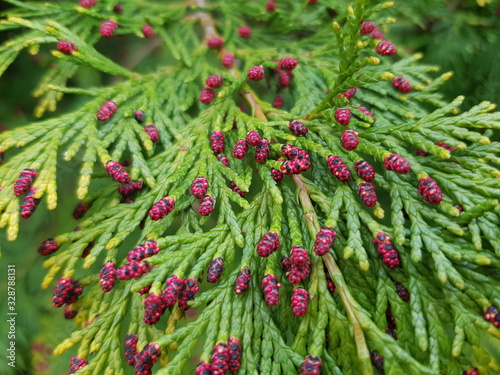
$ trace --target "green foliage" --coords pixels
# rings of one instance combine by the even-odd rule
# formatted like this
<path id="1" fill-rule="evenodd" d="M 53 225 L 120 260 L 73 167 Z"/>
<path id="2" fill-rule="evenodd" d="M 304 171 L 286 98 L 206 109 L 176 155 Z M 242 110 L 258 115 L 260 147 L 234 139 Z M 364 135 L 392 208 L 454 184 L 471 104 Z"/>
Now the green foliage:
<path id="1" fill-rule="evenodd" d="M 430 0 L 426 1 L 406 1 L 393 9 L 392 13 L 397 19 L 397 23 L 388 31 L 388 38 L 395 42 L 404 43 L 405 51 L 418 51 L 424 53 L 423 62 L 440 65 L 443 69 L 453 71 L 461 79 L 454 79 L 444 86 L 441 92 L 448 97 L 453 98 L 458 91 L 466 97 L 464 107 L 469 108 L 486 99 L 495 103 L 500 103 L 500 77 L 498 69 L 492 69 L 491 61 L 497 61 L 500 47 L 500 10 L 498 2 L 472 0 L 448 2 Z"/>
<path id="2" fill-rule="evenodd" d="M 37 118 L 55 109 L 60 99 L 76 96 L 66 112 L 0 134 L 0 150 L 6 154 L 0 169 L 0 225 L 11 242 L 18 237 L 23 197 L 13 195 L 14 183 L 23 169 L 36 168 L 35 195 L 51 211 L 58 207 L 58 191 L 67 184 L 60 170 L 79 167 L 76 197 L 90 208 L 78 225 L 82 229 L 53 235 L 59 249 L 44 262 L 47 272 L 41 287 L 53 286 L 60 277 L 79 279 L 85 293 L 70 307 L 78 311 L 73 332 L 56 347 L 55 355 L 68 351 L 88 362 L 77 374 L 121 374 L 129 368 L 124 358 L 124 336 L 136 333 L 139 351 L 149 342 L 159 343 L 162 352 L 156 374 L 192 373 L 199 360 L 210 362 L 214 345 L 238 337 L 242 346 L 240 374 L 297 374 L 307 355 L 320 357 L 324 374 L 374 374 L 371 355 L 375 349 L 383 356 L 387 374 L 458 374 L 475 366 L 483 374 L 499 372 L 498 328 L 482 317 L 489 305 L 500 306 L 500 169 L 500 143 L 489 139 L 500 126 L 500 115 L 488 101 L 461 112 L 463 95 L 448 103 L 438 91 L 452 74 L 436 75 L 437 67 L 418 63 L 422 54 L 374 57 L 378 40 L 359 34 L 361 20 L 370 20 L 380 27 L 392 22 L 389 3 L 358 0 L 349 5 L 332 0 L 307 5 L 305 1 L 281 0 L 275 12 L 266 11 L 265 1 L 125 2 L 123 14 L 112 11 L 115 3 L 102 0 L 89 9 L 67 2 L 43 3 L 8 0 L 12 6 L 0 22 L 0 29 L 17 33 L 0 47 L 0 75 L 25 48 L 32 53 L 50 48 L 52 69 L 47 69 L 35 90 Z M 216 285 L 201 283 L 187 314 L 174 304 L 155 325 L 146 325 L 143 320 L 145 297 L 138 291 L 150 286 L 149 295 L 161 294 L 169 276 L 203 281 L 206 268 L 216 257 L 225 260 L 222 276 Z M 124 268 L 129 249 L 148 240 L 155 240 L 162 251 L 148 258 L 152 270 L 137 279 L 119 280 L 111 291 L 103 293 L 98 272 L 107 261 Z M 294 289 L 280 260 L 296 244 L 308 250 L 312 273 L 299 285 L 310 292 L 309 308 L 303 317 L 294 316 L 289 303 Z M 269 169 L 281 169 L 284 144 L 293 144 L 310 154 L 312 168 L 275 182 Z M 142 180 L 144 187 L 127 202 L 116 190 L 119 185 L 106 175 L 106 162 L 129 159 L 131 180 Z M 253 147 L 242 160 L 228 155 L 250 129 L 271 141 L 271 155 L 265 163 L 256 163 Z M 374 183 L 379 200 L 372 208 L 361 202 L 353 163 L 366 159 L 377 171 Z M 215 201 L 215 211 L 208 217 L 198 215 L 199 201 L 189 192 L 194 179 L 201 176 L 209 181 L 208 193 Z M 336 109 L 346 107 L 352 112 L 349 128 L 358 131 L 359 147 L 349 152 L 338 141 L 346 127 L 337 121 Z M 380 258 L 373 241 L 381 231 L 389 235 L 402 265 L 391 269 Z M 334 228 L 338 236 L 330 252 L 318 257 L 313 250 L 317 232 L 325 225 Z M 290 55 L 299 60 L 289 89 L 277 85 L 279 60 Z M 220 73 L 225 82 L 209 106 L 198 100 L 207 76 Z M 431 176 L 443 192 L 440 204 L 431 204 L 418 193 L 419 180 Z M 278 277 L 280 301 L 276 307 L 265 304 L 261 283 L 268 274 Z M 257 255 L 256 246 L 268 231 L 280 235 L 281 247 L 267 258 Z M 353 177 L 344 183 L 330 173 L 327 160 L 332 154 L 342 158 Z M 223 131 L 229 167 L 223 165 L 211 149 L 210 137 L 214 131 Z M 113 76 L 110 84 L 91 87 L 71 79 L 91 71 Z M 160 220 L 152 220 L 149 209 L 167 195 L 175 200 L 174 210 Z M 383 168 L 389 154 L 399 154 L 411 164 L 411 173 L 401 174 Z M 233 293 L 236 276 L 246 266 L 252 271 L 251 285 L 243 295 Z M 122 42 L 135 53 L 124 64 L 105 47 Z M 101 40 L 99 26 L 110 18 L 120 26 L 111 40 Z M 110 119 L 100 122 L 96 116 L 106 101 L 116 102 L 118 109 Z M 394 76 L 405 76 L 414 89 L 405 95 L 390 85 Z M 257 83 L 247 80 L 247 70 L 263 64 L 267 78 Z M 288 123 L 296 118 L 310 129 L 306 136 L 291 134 Z M 397 341 L 386 333 L 389 306 L 396 321 Z M 145 131 L 144 124 L 156 124 L 161 142 L 154 143 Z M 75 44 L 77 49 L 69 54 L 55 48 L 61 39 Z M 227 52 L 236 55 L 234 67 L 224 69 L 220 61 Z M 207 49 L 208 39 L 223 37 L 224 49 Z M 252 28 L 251 39 L 238 37 L 237 28 L 246 24 Z M 156 35 L 150 40 L 140 31 L 144 24 L 151 25 Z M 272 106 L 277 93 L 283 96 L 283 109 Z M 133 117 L 138 109 L 147 115 L 143 125 Z M 355 97 L 348 99 L 340 94 L 358 86 Z M 397 288 L 402 285 L 411 293 L 406 301 Z M 328 289 L 327 272 L 335 284 L 334 294 Z M 239 194 L 229 186 L 233 181 L 245 194 Z M 370 108 L 374 118 L 360 110 L 361 106 Z M 71 211 L 58 208 L 66 218 Z"/>

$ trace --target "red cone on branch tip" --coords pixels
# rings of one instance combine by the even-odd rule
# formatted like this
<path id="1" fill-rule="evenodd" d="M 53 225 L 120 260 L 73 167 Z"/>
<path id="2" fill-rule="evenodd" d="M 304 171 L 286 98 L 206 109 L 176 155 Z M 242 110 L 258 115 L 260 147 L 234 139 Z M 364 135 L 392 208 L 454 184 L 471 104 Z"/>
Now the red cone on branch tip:
<path id="1" fill-rule="evenodd" d="M 109 176 L 114 180 L 122 184 L 125 184 L 130 182 L 130 176 L 128 172 L 124 169 L 122 165 L 117 162 L 112 160 L 108 160 L 106 163 L 105 167 L 107 171 Z"/>
<path id="2" fill-rule="evenodd" d="M 402 283 L 396 282 L 394 282 L 396 289 L 397 295 L 398 293 L 399 298 L 405 302 L 409 302 L 410 298 L 410 292 L 404 287 Z"/>
<path id="3" fill-rule="evenodd" d="M 373 241 L 378 254 L 380 258 L 390 269 L 394 269 L 399 267 L 400 263 L 399 256 L 391 241 L 390 237 L 386 233 L 381 232 L 376 235 L 376 237 Z"/>
<path id="4" fill-rule="evenodd" d="M 117 190 L 119 194 L 123 196 L 127 196 L 132 194 L 136 191 L 141 190 L 143 186 L 143 181 L 137 180 L 133 180 L 129 182 L 121 185 L 120 185 Z"/>
<path id="5" fill-rule="evenodd" d="M 280 166 L 280 171 L 284 174 L 290 175 L 293 174 L 298 174 L 309 169 L 311 165 L 310 156 L 305 150 L 300 149 L 295 146 L 291 145 L 282 145 L 281 150 L 290 160 L 283 162 Z"/>
<path id="6" fill-rule="evenodd" d="M 363 182 L 358 185 L 358 194 L 364 205 L 368 206 L 366 207 L 371 207 L 375 206 L 378 200 L 375 190 L 375 188 L 373 184 L 368 182 Z"/>
<path id="7" fill-rule="evenodd" d="M 73 309 L 71 305 L 66 305 L 64 308 L 64 312 L 63 314 L 65 319 L 70 320 L 75 318 L 78 312 L 78 311 Z"/>
<path id="8" fill-rule="evenodd" d="M 199 288 L 196 279 L 192 278 L 190 279 L 184 280 L 179 290 L 178 299 L 178 305 L 181 311 L 186 311 L 191 307 L 186 303 L 189 301 L 194 300 L 194 295 L 198 292 Z"/>
<path id="9" fill-rule="evenodd" d="M 237 159 L 241 159 L 245 156 L 248 151 L 248 146 L 245 140 L 238 140 L 235 145 L 233 151 L 233 157 Z"/>
<path id="10" fill-rule="evenodd" d="M 87 257 L 94 246 L 95 245 L 95 241 L 90 241 L 84 250 L 82 251 L 81 258 L 83 258 Z"/>
<path id="11" fill-rule="evenodd" d="M 380 54 L 381 55 L 391 56 L 395 54 L 396 52 L 396 48 L 391 42 L 387 41 L 380 41 L 376 48 L 376 52 Z"/>
<path id="12" fill-rule="evenodd" d="M 127 254 L 126 259 L 131 262 L 132 261 L 140 261 L 151 256 L 155 255 L 160 252 L 160 249 L 157 242 L 153 240 L 148 240 L 143 244 L 139 244 L 132 250 Z"/>
<path id="13" fill-rule="evenodd" d="M 211 136 L 211 146 L 214 153 L 219 153 L 223 152 L 225 135 L 220 131 L 214 131 Z"/>
<path id="14" fill-rule="evenodd" d="M 265 301 L 269 306 L 273 306 L 279 304 L 279 288 L 281 288 L 281 284 L 277 280 L 276 276 L 269 274 L 267 274 L 262 281 L 262 289 L 264 296 Z"/>
<path id="15" fill-rule="evenodd" d="M 306 249 L 299 245 L 295 245 L 291 247 L 289 258 L 292 265 L 292 267 L 301 267 L 305 266 L 310 265 L 308 253 Z"/>
<path id="16" fill-rule="evenodd" d="M 456 149 L 458 148 L 449 145 L 443 142 L 436 142 L 436 145 L 440 146 L 450 151 L 458 150 Z"/>
<path id="17" fill-rule="evenodd" d="M 339 94 L 340 99 L 342 97 L 348 98 L 347 99 L 349 100 L 353 98 L 356 93 L 358 88 L 357 86 L 355 87 L 354 87 L 345 91 L 344 93 Z"/>
<path id="18" fill-rule="evenodd" d="M 139 294 L 144 295 L 150 291 L 152 284 L 150 284 L 142 288 L 138 291 Z"/>
<path id="19" fill-rule="evenodd" d="M 179 294 L 181 289 L 185 282 L 183 279 L 179 279 L 177 275 L 173 275 L 167 279 L 166 286 L 162 294 L 163 303 L 168 307 L 174 306 L 178 300 Z"/>
<path id="20" fill-rule="evenodd" d="M 255 160 L 259 163 L 265 163 L 269 155 L 270 149 L 270 143 L 268 139 L 266 138 L 262 138 L 258 145 L 256 146 L 255 155 Z"/>
<path id="21" fill-rule="evenodd" d="M 472 367 L 471 370 L 467 370 L 463 371 L 462 375 L 480 375 L 480 374 L 477 368 L 476 367 Z"/>
<path id="22" fill-rule="evenodd" d="M 237 32 L 240 37 L 245 39 L 249 39 L 251 36 L 251 28 L 249 27 L 239 27 Z"/>
<path id="23" fill-rule="evenodd" d="M 291 120 L 289 123 L 289 128 L 292 133 L 299 136 L 302 135 L 304 135 L 308 133 L 308 128 L 302 123 L 296 120 Z"/>
<path id="24" fill-rule="evenodd" d="M 151 375 L 151 370 L 153 366 L 158 360 L 160 356 L 161 352 L 160 346 L 156 343 L 151 342 L 147 344 L 141 352 L 136 355 L 134 367 L 137 375 Z"/>
<path id="25" fill-rule="evenodd" d="M 373 243 L 388 244 L 392 243 L 391 242 L 390 236 L 385 233 L 381 232 L 378 232 L 373 242 Z"/>
<path id="26" fill-rule="evenodd" d="M 164 301 L 161 294 L 159 295 L 153 293 L 149 293 L 149 294 L 144 301 L 144 313 L 143 320 L 145 324 L 150 325 L 156 324 L 164 313 L 165 313 L 167 306 Z"/>
<path id="27" fill-rule="evenodd" d="M 496 306 L 492 305 L 486 308 L 484 315 L 484 319 L 490 321 L 494 321 L 494 320 L 496 316 L 499 312 L 499 310 Z"/>
<path id="28" fill-rule="evenodd" d="M 114 13 L 119 14 L 123 13 L 124 8 L 123 5 L 124 4 L 119 3 L 115 5 L 114 4 L 113 11 Z"/>
<path id="29" fill-rule="evenodd" d="M 249 146 L 254 147 L 258 146 L 260 143 L 261 142 L 261 138 L 258 132 L 254 130 L 251 130 L 247 132 L 246 137 L 245 139 Z"/>
<path id="30" fill-rule="evenodd" d="M 327 161 L 328 165 L 328 167 L 333 175 L 341 181 L 346 181 L 350 180 L 351 176 L 350 172 L 347 166 L 346 166 L 341 158 L 333 155 L 332 155 L 330 156 L 329 156 Z"/>
<path id="31" fill-rule="evenodd" d="M 365 107 L 359 107 L 358 110 L 365 115 L 371 118 L 372 119 L 374 119 L 374 115 Z"/>
<path id="32" fill-rule="evenodd" d="M 84 215 L 89 209 L 89 206 L 84 202 L 79 202 L 76 206 L 74 210 L 72 215 L 75 220 L 81 219 Z"/>
<path id="33" fill-rule="evenodd" d="M 159 142 L 160 138 L 159 139 L 159 134 L 158 130 L 154 124 L 148 124 L 145 126 L 145 130 L 148 135 L 150 138 L 151 142 L 155 143 Z"/>
<path id="34" fill-rule="evenodd" d="M 229 165 L 228 158 L 225 156 L 221 154 L 217 155 L 218 162 L 219 160 L 224 166 L 229 167 Z"/>
<path id="35" fill-rule="evenodd" d="M 267 232 L 257 244 L 257 254 L 262 257 L 267 257 L 277 250 L 280 246 L 280 239 L 278 234 L 274 232 Z"/>
<path id="36" fill-rule="evenodd" d="M 361 26 L 360 35 L 365 35 L 369 34 L 375 30 L 375 24 L 371 22 L 363 22 Z"/>
<path id="37" fill-rule="evenodd" d="M 250 284 L 251 278 L 251 272 L 249 268 L 247 267 L 243 267 L 239 272 L 237 276 L 235 281 L 234 292 L 236 294 L 243 294 L 248 288 Z"/>
<path id="38" fill-rule="evenodd" d="M 359 141 L 357 137 L 358 136 L 358 132 L 354 130 L 350 129 L 346 129 L 343 133 L 341 137 L 341 146 L 345 149 L 349 151 L 355 150 L 357 147 L 359 143 Z"/>
<path id="39" fill-rule="evenodd" d="M 420 149 L 416 149 L 416 154 L 419 156 L 426 157 L 430 155 L 430 153 L 424 152 L 424 151 Z"/>
<path id="40" fill-rule="evenodd" d="M 329 252 L 333 244 L 336 239 L 336 233 L 334 229 L 328 226 L 325 226 L 317 233 L 314 245 L 314 251 L 317 256 L 322 256 Z"/>
<path id="41" fill-rule="evenodd" d="M 208 48 L 211 49 L 219 50 L 223 48 L 224 46 L 224 42 L 221 38 L 213 37 L 215 38 L 210 38 L 207 42 Z"/>
<path id="42" fill-rule="evenodd" d="M 395 154 L 389 154 L 384 160 L 384 168 L 389 171 L 395 171 L 396 173 L 403 174 L 407 174 L 411 171 L 411 167 L 409 162 L 404 158 L 402 156 Z"/>
<path id="43" fill-rule="evenodd" d="M 100 32 L 102 36 L 108 38 L 113 36 L 115 31 L 118 27 L 118 26 L 115 21 L 111 20 L 107 20 L 102 23 L 100 28 Z"/>
<path id="44" fill-rule="evenodd" d="M 284 176 L 282 172 L 274 168 L 272 168 L 271 171 L 271 176 L 275 181 L 279 181 L 283 179 L 283 175 Z"/>
<path id="45" fill-rule="evenodd" d="M 288 175 L 297 174 L 301 173 L 302 169 L 300 164 L 295 160 L 291 160 L 289 161 L 284 161 L 280 166 L 280 171 L 284 174 Z"/>
<path id="46" fill-rule="evenodd" d="M 325 265 L 324 269 L 326 282 L 327 288 L 331 294 L 335 292 L 335 285 L 332 279 L 330 274 L 329 274 L 328 270 Z"/>
<path id="47" fill-rule="evenodd" d="M 190 189 L 191 193 L 195 198 L 202 199 L 206 194 L 208 190 L 209 185 L 208 180 L 204 177 L 197 177 L 193 182 Z"/>
<path id="48" fill-rule="evenodd" d="M 159 201 L 153 205 L 153 207 L 149 210 L 148 214 L 151 219 L 151 220 L 155 221 L 163 219 L 168 213 L 172 212 L 175 206 L 175 202 L 173 198 L 168 196 L 163 198 Z"/>
<path id="49" fill-rule="evenodd" d="M 98 112 L 97 115 L 98 120 L 102 121 L 109 120 L 114 114 L 117 111 L 118 107 L 117 103 L 113 101 L 106 101 L 101 107 Z"/>
<path id="50" fill-rule="evenodd" d="M 21 171 L 19 176 L 14 183 L 13 191 L 15 196 L 20 196 L 28 192 L 32 184 L 38 176 L 38 173 L 36 169 L 28 168 L 30 169 L 25 169 Z"/>
<path id="51" fill-rule="evenodd" d="M 148 24 L 144 24 L 141 30 L 143 34 L 146 38 L 153 38 L 154 34 L 154 31 L 152 27 Z"/>
<path id="52" fill-rule="evenodd" d="M 150 271 L 152 267 L 150 263 L 144 259 L 140 261 L 131 261 L 123 265 L 117 269 L 116 276 L 118 279 L 123 280 L 138 279 L 146 274 Z"/>
<path id="53" fill-rule="evenodd" d="M 399 91 L 404 94 L 410 93 L 412 90 L 412 86 L 404 77 L 398 76 L 392 80 L 392 83 L 393 87 Z"/>
<path id="54" fill-rule="evenodd" d="M 213 375 L 218 374 L 224 374 L 229 368 L 229 347 L 227 343 L 223 342 L 220 342 L 214 346 L 212 354 L 211 363 L 212 373 Z"/>
<path id="55" fill-rule="evenodd" d="M 442 192 L 436 181 L 430 177 L 420 178 L 419 182 L 418 193 L 422 195 L 425 201 L 432 204 L 439 204 L 442 199 Z"/>
<path id="56" fill-rule="evenodd" d="M 292 70 L 296 68 L 298 64 L 298 61 L 294 58 L 288 57 L 284 57 L 286 58 L 282 58 L 278 64 L 278 68 L 282 70 L 288 70 L 288 71 Z"/>
<path id="57" fill-rule="evenodd" d="M 77 48 L 75 43 L 69 42 L 65 40 L 61 40 L 57 43 L 56 48 L 56 49 L 65 54 L 70 54 L 73 52 L 77 51 Z"/>
<path id="58" fill-rule="evenodd" d="M 39 245 L 38 252 L 41 255 L 46 256 L 51 254 L 58 250 L 61 245 L 57 243 L 57 242 L 54 238 L 50 238 L 44 241 Z"/>
<path id="59" fill-rule="evenodd" d="M 224 269 L 224 263 L 222 258 L 218 257 L 210 262 L 208 266 L 207 281 L 210 283 L 216 283 L 220 278 Z"/>
<path id="60" fill-rule="evenodd" d="M 255 66 L 249 69 L 247 73 L 249 80 L 253 81 L 257 81 L 262 80 L 265 76 L 264 69 L 262 65 L 258 66 Z"/>
<path id="61" fill-rule="evenodd" d="M 70 365 L 68 374 L 73 374 L 83 367 L 87 366 L 87 362 L 85 358 L 81 358 L 76 356 L 70 359 Z"/>
<path id="62" fill-rule="evenodd" d="M 195 371 L 195 375 L 213 375 L 212 372 L 212 367 L 210 363 L 206 363 L 205 361 L 202 361 L 197 367 Z"/>
<path id="63" fill-rule="evenodd" d="M 310 273 L 311 265 L 307 251 L 303 247 L 298 245 L 294 245 L 290 250 L 290 254 L 288 260 L 290 264 L 290 268 L 286 275 L 290 283 L 295 285 L 300 283 L 308 277 Z"/>
<path id="64" fill-rule="evenodd" d="M 215 99 L 216 95 L 215 91 L 212 88 L 208 87 L 203 87 L 201 92 L 199 98 L 202 103 L 207 105 L 209 104 Z"/>
<path id="65" fill-rule="evenodd" d="M 278 95 L 273 102 L 273 104 L 272 106 L 277 109 L 282 109 L 283 103 L 283 97 L 282 95 Z"/>
<path id="66" fill-rule="evenodd" d="M 55 287 L 53 295 L 52 302 L 55 307 L 60 307 L 64 304 L 71 304 L 75 302 L 82 293 L 83 289 L 79 281 L 72 278 L 71 277 L 67 278 L 63 276 L 59 280 Z"/>
<path id="67" fill-rule="evenodd" d="M 484 319 L 492 323 L 495 327 L 500 328 L 500 312 L 499 310 L 496 306 L 492 305 L 486 308 L 484 315 Z"/>
<path id="68" fill-rule="evenodd" d="M 360 178 L 367 182 L 372 182 L 375 178 L 375 172 L 372 166 L 367 162 L 363 160 L 358 160 L 360 161 L 355 162 L 354 166 L 357 174 Z"/>
<path id="69" fill-rule="evenodd" d="M 304 361 L 301 366 L 300 375 L 320 375 L 321 373 L 321 368 L 322 364 L 321 359 L 317 356 L 313 356 L 309 354 L 309 355 L 306 356 Z"/>
<path id="70" fill-rule="evenodd" d="M 294 289 L 291 299 L 292 312 L 298 317 L 302 316 L 307 312 L 309 299 L 309 296 L 308 291 L 302 288 L 296 288 L 298 289 Z"/>
<path id="71" fill-rule="evenodd" d="M 30 188 L 26 194 L 21 202 L 20 209 L 20 215 L 25 219 L 27 219 L 32 216 L 41 200 L 42 199 L 39 199 L 35 198 L 35 193 L 36 195 L 37 188 Z"/>
<path id="72" fill-rule="evenodd" d="M 246 196 L 246 193 L 239 188 L 234 182 L 231 182 L 230 187 L 232 190 L 234 192 L 238 194 L 243 198 Z"/>
<path id="73" fill-rule="evenodd" d="M 198 213 L 203 216 L 209 216 L 213 211 L 215 202 L 213 198 L 211 196 L 207 195 L 202 199 L 202 200 L 199 207 Z"/>
<path id="74" fill-rule="evenodd" d="M 97 3 L 99 1 L 95 0 L 80 0 L 79 2 L 81 6 L 88 9 L 94 7 Z"/>
<path id="75" fill-rule="evenodd" d="M 145 112 L 141 110 L 138 110 L 134 112 L 134 117 L 137 122 L 141 123 L 145 121 L 146 117 Z"/>
<path id="76" fill-rule="evenodd" d="M 349 125 L 350 123 L 351 117 L 351 113 L 350 108 L 337 108 L 335 112 L 335 118 L 337 122 L 343 125 Z"/>
<path id="77" fill-rule="evenodd" d="M 210 75 L 206 80 L 206 85 L 211 88 L 218 88 L 222 86 L 224 81 L 222 77 L 219 75 Z"/>
<path id="78" fill-rule="evenodd" d="M 129 365 L 134 366 L 137 353 L 137 347 L 138 339 L 137 334 L 133 333 L 128 335 L 124 338 L 125 346 L 124 355 Z"/>
<path id="79" fill-rule="evenodd" d="M 285 88 L 290 86 L 292 82 L 293 74 L 289 71 L 284 71 L 278 75 L 278 83 L 281 88 Z"/>
<path id="80" fill-rule="evenodd" d="M 230 54 L 225 54 L 223 58 L 222 59 L 222 65 L 227 68 L 229 69 L 230 68 L 233 66 L 234 59 L 234 55 Z"/>
<path id="81" fill-rule="evenodd" d="M 269 12 L 274 12 L 276 9 L 276 4 L 274 0 L 269 0 L 266 4 L 266 10 Z"/>
<path id="82" fill-rule="evenodd" d="M 395 318 L 392 313 L 392 309 L 390 304 L 388 304 L 387 307 L 385 314 L 386 314 L 386 318 L 387 324 L 390 329 L 397 329 L 396 319 Z"/>
<path id="83" fill-rule="evenodd" d="M 100 271 L 99 278 L 100 285 L 103 292 L 109 292 L 115 286 L 116 282 L 116 267 L 113 261 L 107 261 L 103 266 Z"/>
<path id="84" fill-rule="evenodd" d="M 291 160 L 296 158 L 298 154 L 299 148 L 295 146 L 288 144 L 281 146 L 281 150 L 283 154 L 289 158 Z"/>
<path id="85" fill-rule="evenodd" d="M 230 337 L 228 342 L 229 350 L 229 359 L 228 363 L 229 371 L 237 372 L 241 365 L 241 359 L 242 351 L 241 342 L 239 338 Z"/>

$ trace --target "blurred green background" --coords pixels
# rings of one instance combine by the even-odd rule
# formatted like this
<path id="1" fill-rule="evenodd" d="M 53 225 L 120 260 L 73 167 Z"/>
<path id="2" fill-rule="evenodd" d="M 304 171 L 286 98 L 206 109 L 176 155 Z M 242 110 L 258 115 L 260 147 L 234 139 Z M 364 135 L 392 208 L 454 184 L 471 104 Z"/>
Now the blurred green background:
<path id="1" fill-rule="evenodd" d="M 443 88 L 443 93 L 450 101 L 458 95 L 466 95 L 465 107 L 469 108 L 484 100 L 500 103 L 500 70 L 497 65 L 500 60 L 500 6 L 498 2 L 492 2 L 482 7 L 475 1 L 405 0 L 396 3 L 390 14 L 398 20 L 387 33 L 386 38 L 396 43 L 403 55 L 418 52 L 425 53 L 422 62 L 442 66 L 442 72 L 453 71 L 455 75 Z M 52 290 L 40 290 L 40 285 L 46 271 L 42 268 L 43 260 L 36 251 L 39 243 L 55 234 L 73 230 L 77 223 L 70 216 L 76 202 L 75 191 L 77 165 L 66 164 L 59 170 L 59 205 L 56 211 L 48 211 L 43 201 L 34 217 L 22 221 L 19 239 L 12 243 L 7 242 L 4 231 L 0 231 L 0 243 L 2 254 L 0 261 L 0 293 L 2 297 L 0 307 L 0 317 L 6 317 L 7 265 L 15 264 L 17 277 L 16 294 L 17 323 L 16 328 L 16 369 L 9 367 L 4 357 L 0 358 L 0 374 L 58 375 L 67 373 L 70 353 L 54 358 L 50 356 L 51 350 L 73 331 L 72 323 L 63 319 L 63 310 L 54 308 L 51 303 Z M 42 48 L 36 56 L 23 52 L 0 80 L 0 132 L 34 121 L 33 111 L 36 101 L 31 95 L 44 70 L 49 69 L 52 62 L 48 48 Z M 80 69 L 70 84 L 82 87 L 105 85 L 110 83 L 110 77 L 102 77 L 90 69 Z M 118 61 L 126 55 L 126 50 L 119 50 L 115 44 L 105 42 L 97 46 Z M 60 104 L 58 111 L 62 113 L 80 105 L 83 99 L 67 95 Z M 0 324 L 0 353 L 6 353 L 7 324 Z M 133 51 L 136 39 L 124 38 L 120 44 Z M 0 42 L 14 36 L 9 32 L 2 32 L 0 36 Z M 7 4 L 0 2 L 0 10 L 6 9 Z"/>

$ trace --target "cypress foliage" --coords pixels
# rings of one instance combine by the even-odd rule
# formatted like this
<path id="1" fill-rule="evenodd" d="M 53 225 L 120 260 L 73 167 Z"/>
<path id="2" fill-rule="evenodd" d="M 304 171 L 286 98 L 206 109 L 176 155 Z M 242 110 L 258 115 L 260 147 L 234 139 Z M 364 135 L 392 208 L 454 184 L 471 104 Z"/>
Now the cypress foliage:
<path id="1" fill-rule="evenodd" d="M 55 176 L 66 161 L 81 160 L 76 195 L 80 201 L 74 212 L 60 212 L 79 221 L 77 231 L 51 235 L 38 249 L 48 271 L 41 287 L 54 289 L 54 306 L 67 306 L 76 328 L 53 352 L 74 352 L 69 371 L 81 374 L 119 374 L 132 367 L 136 374 L 182 374 L 195 372 L 192 362 L 200 363 L 196 373 L 283 374 L 458 374 L 475 368 L 482 374 L 500 372 L 498 361 L 500 288 L 500 143 L 489 139 L 500 126 L 500 115 L 488 101 L 461 112 L 462 96 L 446 103 L 438 90 L 453 74 L 437 74 L 437 67 L 418 63 L 422 56 L 403 53 L 405 47 L 384 39 L 392 3 L 376 1 L 260 1 L 206 0 L 151 2 L 89 0 L 44 3 L 7 0 L 12 6 L 0 22 L 0 29 L 17 33 L 0 48 L 0 75 L 24 49 L 50 48 L 54 63 L 36 88 L 38 118 L 53 110 L 64 95 L 86 97 L 79 107 L 0 134 L 0 224 L 12 241 L 40 203 L 56 210 L 61 182 Z M 137 60 L 157 52 L 163 63 L 152 70 L 136 62 L 123 66 L 98 49 L 101 38 L 119 44 L 133 37 L 142 38 Z M 82 66 L 117 77 L 109 87 L 84 88 L 67 85 Z M 134 249 L 121 245 L 140 233 Z"/>

